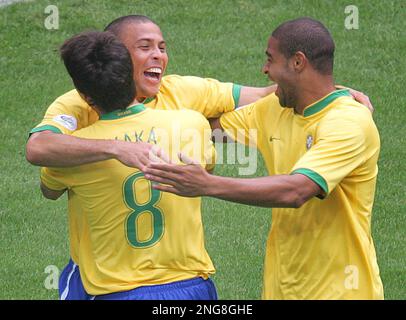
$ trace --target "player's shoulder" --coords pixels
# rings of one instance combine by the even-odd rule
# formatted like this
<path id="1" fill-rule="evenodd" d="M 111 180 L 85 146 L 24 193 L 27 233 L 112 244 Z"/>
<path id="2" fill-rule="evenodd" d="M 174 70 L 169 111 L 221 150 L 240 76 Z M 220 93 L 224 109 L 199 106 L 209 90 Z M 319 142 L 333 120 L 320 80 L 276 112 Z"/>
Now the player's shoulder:
<path id="1" fill-rule="evenodd" d="M 89 107 L 87 103 L 81 98 L 77 90 L 73 89 L 63 94 L 55 99 L 54 103 L 56 103 L 64 105 L 68 107 L 80 107 L 87 108 Z"/>
<path id="2" fill-rule="evenodd" d="M 70 131 L 74 131 L 78 128 L 84 127 L 88 125 L 89 119 L 97 118 L 97 114 L 81 97 L 78 92 L 74 89 L 69 91 L 55 99 L 54 101 L 48 108 L 45 115 L 45 118 L 52 119 L 52 121 L 65 128 Z"/>
<path id="3" fill-rule="evenodd" d="M 321 127 L 328 131 L 336 131 L 340 128 L 342 133 L 346 135 L 361 135 L 365 137 L 378 137 L 379 135 L 376 125 L 373 119 L 372 114 L 368 108 L 354 100 L 352 97 L 342 97 L 326 114 L 321 121 L 320 126 Z"/>
<path id="4" fill-rule="evenodd" d="M 338 121 L 348 121 L 360 124 L 372 124 L 374 123 L 371 111 L 365 106 L 356 101 L 351 97 L 341 97 L 335 104 L 327 114 L 327 119 L 335 119 Z"/>
<path id="5" fill-rule="evenodd" d="M 54 101 L 48 108 L 48 113 L 57 113 L 57 114 L 61 113 L 73 115 L 79 115 L 83 113 L 87 113 L 91 111 L 91 107 L 82 99 L 77 90 L 73 89 L 58 97 Z"/>
<path id="6" fill-rule="evenodd" d="M 183 75 L 171 74 L 172 75 L 167 75 L 162 78 L 161 87 L 163 90 L 171 88 L 185 89 L 190 88 L 194 89 L 197 87 L 204 87 L 207 83 L 218 82 L 216 79 L 198 77 L 198 76 L 187 75 Z"/>
<path id="7" fill-rule="evenodd" d="M 163 76 L 161 83 L 161 89 L 163 89 L 181 84 L 181 83 L 185 82 L 184 76 L 177 75 L 175 74 L 170 74 L 172 75 L 167 75 Z"/>
<path id="8" fill-rule="evenodd" d="M 204 79 L 204 78 L 199 77 L 190 75 L 183 75 L 172 74 L 168 75 L 165 75 L 162 79 L 162 83 L 176 83 L 183 82 L 196 81 Z"/>

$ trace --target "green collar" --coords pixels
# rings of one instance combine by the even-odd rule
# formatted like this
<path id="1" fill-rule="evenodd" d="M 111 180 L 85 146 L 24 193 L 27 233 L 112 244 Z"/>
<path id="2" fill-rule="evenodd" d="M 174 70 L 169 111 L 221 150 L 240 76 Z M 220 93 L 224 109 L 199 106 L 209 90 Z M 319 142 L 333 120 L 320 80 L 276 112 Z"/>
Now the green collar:
<path id="1" fill-rule="evenodd" d="M 146 98 L 143 102 L 143 104 L 146 104 L 154 100 L 156 98 L 154 97 L 150 97 Z"/>
<path id="2" fill-rule="evenodd" d="M 109 113 L 103 114 L 100 116 L 100 120 L 111 120 L 120 119 L 120 118 L 136 114 L 145 110 L 146 109 L 144 105 L 142 104 L 137 104 L 127 108 L 124 110 L 121 109 L 113 111 Z"/>
<path id="3" fill-rule="evenodd" d="M 329 94 L 323 98 L 307 107 L 304 111 L 303 116 L 306 117 L 313 115 L 318 112 L 322 110 L 338 98 L 344 96 L 351 96 L 351 95 L 348 89 L 340 89 L 342 90 L 337 90 Z"/>

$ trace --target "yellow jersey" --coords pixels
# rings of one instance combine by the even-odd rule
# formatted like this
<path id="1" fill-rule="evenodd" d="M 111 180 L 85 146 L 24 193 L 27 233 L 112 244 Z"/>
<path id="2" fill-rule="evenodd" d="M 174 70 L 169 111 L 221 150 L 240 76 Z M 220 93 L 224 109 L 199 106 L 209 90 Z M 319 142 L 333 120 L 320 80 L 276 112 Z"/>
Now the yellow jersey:
<path id="1" fill-rule="evenodd" d="M 153 189 L 151 184 L 138 169 L 126 167 L 117 160 L 107 160 L 90 164 L 68 168 L 43 168 L 41 172 L 41 180 L 49 189 L 58 190 L 69 189 L 69 202 L 74 198 L 75 224 L 77 257 L 83 283 L 87 292 L 92 295 L 98 295 L 130 290 L 140 286 L 161 284 L 198 277 L 206 278 L 216 271 L 206 250 L 201 215 L 201 198 L 185 198 Z M 128 108 L 102 115 L 99 120 L 90 126 L 72 133 L 76 137 L 96 139 L 113 139 L 148 142 L 160 146 L 168 155 L 175 155 L 179 150 L 199 160 L 205 167 L 210 168 L 214 165 L 215 150 L 211 141 L 211 131 L 208 121 L 198 112 L 187 110 L 177 111 L 149 109 L 140 104 Z"/>
<path id="2" fill-rule="evenodd" d="M 149 98 L 144 101 L 145 106 L 152 109 L 167 110 L 172 110 L 189 109 L 198 111 L 207 118 L 218 117 L 223 113 L 233 110 L 238 104 L 240 94 L 241 86 L 230 83 L 223 83 L 213 79 L 203 78 L 188 76 L 169 75 L 163 77 L 159 92 L 154 98 Z M 57 98 L 49 107 L 43 119 L 30 133 L 48 130 L 58 133 L 71 134 L 76 131 L 89 126 L 98 120 L 99 116 L 80 96 L 76 90 L 74 89 Z M 79 225 L 76 220 L 80 218 L 75 214 L 75 209 L 78 205 L 74 195 L 68 195 L 70 200 L 68 209 L 69 213 L 69 224 L 70 254 L 73 261 L 77 264 L 79 263 L 78 252 L 79 245 L 78 232 Z"/>
<path id="3" fill-rule="evenodd" d="M 304 174 L 320 186 L 325 193 L 308 201 L 300 209 L 284 208 L 272 208 L 272 225 L 267 242 L 264 271 L 263 299 L 383 299 L 383 288 L 379 273 L 375 249 L 371 235 L 371 215 L 378 169 L 377 164 L 380 148 L 379 135 L 369 110 L 353 100 L 347 90 L 337 90 L 306 108 L 303 115 L 295 114 L 293 108 L 282 108 L 274 93 L 250 105 L 223 115 L 220 120 L 222 126 L 230 136 L 243 143 L 247 143 L 249 129 L 258 130 L 255 139 L 251 139 L 251 143 L 257 146 L 263 156 L 269 175 L 288 174 Z M 237 129 L 243 132 L 237 135 Z"/>
<path id="4" fill-rule="evenodd" d="M 241 86 L 230 83 L 223 83 L 213 79 L 188 76 L 169 75 L 163 77 L 159 91 L 154 98 L 148 98 L 143 102 L 145 106 L 152 109 L 169 110 L 191 109 L 197 111 L 202 114 L 207 118 L 217 118 L 223 113 L 231 111 L 238 105 L 240 96 Z M 70 134 L 77 130 L 88 126 L 95 122 L 98 118 L 98 114 L 81 98 L 76 89 L 74 89 L 57 98 L 49 107 L 41 123 L 31 130 L 30 134 L 41 131 L 49 130 L 58 133 Z"/>

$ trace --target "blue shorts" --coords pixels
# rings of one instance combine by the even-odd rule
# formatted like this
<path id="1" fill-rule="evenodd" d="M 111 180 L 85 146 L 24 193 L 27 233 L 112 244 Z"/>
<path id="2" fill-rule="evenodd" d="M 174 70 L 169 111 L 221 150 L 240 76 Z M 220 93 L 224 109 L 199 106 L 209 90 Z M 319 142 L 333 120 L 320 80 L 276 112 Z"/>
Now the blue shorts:
<path id="1" fill-rule="evenodd" d="M 218 299 L 215 285 L 211 279 L 204 280 L 202 277 L 195 278 L 161 285 L 143 286 L 128 291 L 96 296 L 94 300 L 216 300 Z"/>
<path id="2" fill-rule="evenodd" d="M 60 300 L 93 300 L 94 296 L 88 294 L 85 290 L 80 276 L 79 268 L 70 258 L 69 262 L 60 275 L 59 280 L 59 296 Z"/>
<path id="3" fill-rule="evenodd" d="M 218 300 L 215 285 L 211 279 L 204 280 L 200 277 L 161 285 L 143 286 L 127 291 L 95 296 L 89 295 L 84 288 L 80 277 L 79 268 L 71 259 L 68 264 L 60 275 L 59 284 L 59 294 L 61 300 Z"/>

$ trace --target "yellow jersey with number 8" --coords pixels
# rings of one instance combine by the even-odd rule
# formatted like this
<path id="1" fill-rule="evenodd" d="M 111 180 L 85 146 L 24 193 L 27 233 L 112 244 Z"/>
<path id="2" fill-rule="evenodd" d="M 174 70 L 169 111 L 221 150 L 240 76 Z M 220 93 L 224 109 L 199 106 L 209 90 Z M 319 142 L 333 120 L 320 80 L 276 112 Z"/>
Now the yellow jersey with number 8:
<path id="1" fill-rule="evenodd" d="M 98 295 L 130 290 L 140 286 L 162 284 L 200 276 L 206 278 L 215 271 L 211 260 L 206 250 L 201 215 L 201 198 L 185 198 L 153 189 L 151 184 L 138 169 L 126 167 L 117 160 L 108 160 L 70 168 L 43 168 L 41 175 L 42 182 L 49 188 L 55 190 L 69 189 L 69 201 L 74 198 L 77 214 L 79 253 L 78 262 L 84 287 L 89 294 Z M 143 105 L 136 105 L 126 109 L 102 115 L 93 125 L 75 132 L 73 136 L 96 139 L 113 139 L 148 142 L 162 147 L 168 155 L 175 155 L 179 151 L 184 151 L 190 156 L 201 161 L 202 165 L 210 168 L 214 162 L 215 150 L 210 139 L 211 131 L 208 122 L 200 113 L 191 110 L 171 111 L 146 109 Z"/>

